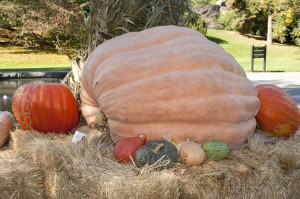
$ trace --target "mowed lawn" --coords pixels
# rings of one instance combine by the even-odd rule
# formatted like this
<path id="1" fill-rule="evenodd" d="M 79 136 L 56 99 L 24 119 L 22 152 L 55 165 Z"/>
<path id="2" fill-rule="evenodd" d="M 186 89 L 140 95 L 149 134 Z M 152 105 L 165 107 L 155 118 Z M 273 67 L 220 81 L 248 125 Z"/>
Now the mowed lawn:
<path id="1" fill-rule="evenodd" d="M 17 46 L 2 45 L 6 42 L 0 40 L 0 70 L 39 70 L 44 69 L 49 70 L 63 70 L 70 69 L 71 65 L 71 62 L 67 56 L 54 50 L 45 50 L 29 49 Z M 206 36 L 211 40 L 217 43 L 235 58 L 246 71 L 251 71 L 251 49 L 252 45 L 259 46 L 265 45 L 265 41 L 241 35 L 239 33 L 231 31 L 209 29 Z M 272 45 L 267 45 L 267 71 L 300 72 L 300 47 L 289 45 L 275 43 Z M 262 71 L 263 67 L 263 59 L 255 59 L 255 65 L 254 69 L 257 71 Z"/>
<path id="2" fill-rule="evenodd" d="M 30 70 L 67 70 L 71 68 L 71 62 L 65 54 L 59 53 L 55 50 L 48 50 L 30 49 L 19 46 L 0 45 L 0 70 L 4 71 L 7 70 L 25 70 L 23 69 Z"/>
<path id="3" fill-rule="evenodd" d="M 211 40 L 217 43 L 233 56 L 240 64 L 246 71 L 251 71 L 251 49 L 252 45 L 259 46 L 264 46 L 266 43 L 266 41 L 252 38 L 245 36 L 241 35 L 237 32 L 221 30 L 215 30 L 209 29 L 207 33 L 207 37 Z M 267 57 L 266 61 L 267 71 L 273 71 L 296 72 L 300 72 L 300 47 L 292 45 L 288 45 L 277 43 L 271 45 L 267 45 Z M 263 59 L 254 59 L 254 69 L 257 71 L 262 71 L 263 67 Z"/>

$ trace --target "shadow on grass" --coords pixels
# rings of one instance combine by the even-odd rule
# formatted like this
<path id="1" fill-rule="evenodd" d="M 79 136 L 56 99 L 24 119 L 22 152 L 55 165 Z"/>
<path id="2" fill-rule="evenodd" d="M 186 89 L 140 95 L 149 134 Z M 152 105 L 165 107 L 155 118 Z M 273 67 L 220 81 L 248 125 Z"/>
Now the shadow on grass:
<path id="1" fill-rule="evenodd" d="M 266 72 L 284 72 L 286 71 L 280 70 L 267 70 Z M 247 72 L 265 72 L 263 70 L 256 70 L 252 71 L 250 70 Z"/>
<path id="2" fill-rule="evenodd" d="M 248 34 L 243 34 L 241 35 L 247 38 L 251 38 L 257 40 L 266 40 L 267 38 L 263 36 L 254 35 Z"/>
<path id="3" fill-rule="evenodd" d="M 21 49 L 16 49 L 18 48 L 11 50 L 13 51 L 8 54 L 49 54 L 62 55 L 66 55 L 66 53 L 66 52 L 60 52 L 55 49 L 50 49 L 52 48 L 46 49 L 47 48 L 43 49 L 27 48 L 18 47 Z M 0 54 L 7 54 L 7 52 L 0 52 Z M 74 52 L 70 51 L 69 53 L 68 51 L 67 53 L 71 54 L 73 53 L 74 55 Z"/>
<path id="4" fill-rule="evenodd" d="M 22 45 L 15 45 L 10 42 L 6 41 L 0 41 L 0 47 L 9 47 L 11 50 L 10 54 L 48 54 L 65 55 L 67 54 L 74 55 L 76 54 L 74 50 L 71 48 L 66 48 L 65 47 L 64 52 L 58 51 L 55 47 L 47 45 L 42 46 L 44 47 L 38 46 L 25 47 Z M 0 54 L 7 54 L 7 52 L 0 52 Z"/>
<path id="5" fill-rule="evenodd" d="M 11 52 L 11 54 L 58 54 L 56 55 L 60 54 L 62 54 L 52 49 L 26 49 L 23 51 L 19 51 Z"/>
<path id="6" fill-rule="evenodd" d="M 218 44 L 227 44 L 228 42 L 222 39 L 215 37 L 210 36 L 206 36 L 207 38 L 208 39 L 213 42 L 217 43 Z"/>
<path id="7" fill-rule="evenodd" d="M 24 71 L 28 72 L 45 71 L 69 71 L 72 69 L 69 67 L 44 67 L 42 68 L 13 68 L 1 69 L 0 67 L 0 73 L 3 72 L 15 72 Z"/>

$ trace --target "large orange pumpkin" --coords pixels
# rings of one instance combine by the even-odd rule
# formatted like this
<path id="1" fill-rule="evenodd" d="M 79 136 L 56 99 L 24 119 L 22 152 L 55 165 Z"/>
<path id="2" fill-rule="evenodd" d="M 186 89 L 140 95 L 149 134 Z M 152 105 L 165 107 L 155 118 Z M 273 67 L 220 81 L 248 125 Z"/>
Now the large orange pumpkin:
<path id="1" fill-rule="evenodd" d="M 271 84 L 264 84 L 256 86 L 258 93 L 259 100 L 261 105 L 257 117 L 256 115 L 258 125 L 262 130 L 276 137 L 289 137 L 295 134 L 295 133 L 299 127 L 300 123 L 300 114 L 298 108 L 296 104 L 290 96 L 289 94 L 279 87 L 275 85 Z"/>
<path id="2" fill-rule="evenodd" d="M 259 102 L 256 89 L 247 78 L 244 71 L 231 55 L 226 52 L 218 45 L 206 39 L 202 34 L 188 28 L 172 26 L 161 26 L 138 32 L 128 33 L 105 42 L 96 48 L 84 64 L 81 80 L 81 89 L 82 113 L 90 126 L 95 122 L 100 110 L 104 113 L 108 120 L 108 124 L 112 137 L 116 141 L 123 137 L 133 137 L 143 133 L 150 140 L 161 139 L 164 134 L 168 134 L 171 139 L 181 143 L 187 139 L 201 143 L 210 139 L 222 140 L 231 145 L 236 145 L 244 142 L 254 132 L 256 125 L 255 117 L 259 108 Z"/>
<path id="3" fill-rule="evenodd" d="M 56 83 L 44 83 L 42 84 L 25 84 L 18 88 L 15 92 L 13 96 L 12 103 L 12 108 L 16 119 L 23 129 L 27 130 L 32 129 L 45 133 L 49 132 L 60 133 L 62 132 L 66 133 L 72 129 L 76 126 L 79 120 L 79 112 L 76 101 L 70 90 L 66 86 L 62 84 Z"/>

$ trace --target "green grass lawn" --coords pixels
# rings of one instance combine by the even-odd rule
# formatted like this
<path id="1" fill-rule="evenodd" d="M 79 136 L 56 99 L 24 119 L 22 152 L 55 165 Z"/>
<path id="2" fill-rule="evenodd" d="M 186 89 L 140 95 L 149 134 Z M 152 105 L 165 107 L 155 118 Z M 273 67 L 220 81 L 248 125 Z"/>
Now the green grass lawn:
<path id="1" fill-rule="evenodd" d="M 0 70 L 38 70 L 42 69 L 47 70 L 63 70 L 70 69 L 71 65 L 71 62 L 66 55 L 58 53 L 54 50 L 35 50 L 6 45 L 1 45 L 1 38 L 0 40 Z M 247 72 L 251 70 L 251 45 L 260 46 L 265 45 L 265 41 L 247 37 L 231 31 L 209 29 L 206 36 L 211 40 L 217 43 L 233 56 Z M 300 71 L 300 48 L 296 46 L 286 45 L 275 43 L 275 44 L 267 46 L 267 71 L 280 71 L 291 72 Z M 262 71 L 263 67 L 263 59 L 255 59 L 255 71 Z"/>
<path id="2" fill-rule="evenodd" d="M 209 29 L 207 33 L 207 37 L 211 40 L 217 43 L 233 56 L 240 64 L 246 71 L 251 71 L 251 49 L 252 45 L 258 46 L 262 46 L 266 43 L 264 40 L 260 40 L 241 35 L 236 32 L 221 30 L 217 30 Z M 296 72 L 300 72 L 300 47 L 275 43 L 272 45 L 267 45 L 267 59 L 266 63 L 267 71 L 275 71 Z M 257 71 L 262 71 L 263 67 L 263 59 L 254 59 L 254 69 Z"/>
<path id="3" fill-rule="evenodd" d="M 18 46 L 0 45 L 0 71 L 15 70 L 69 70 L 71 67 L 71 62 L 67 56 L 63 54 L 61 54 L 54 50 L 42 50 L 30 49 Z"/>

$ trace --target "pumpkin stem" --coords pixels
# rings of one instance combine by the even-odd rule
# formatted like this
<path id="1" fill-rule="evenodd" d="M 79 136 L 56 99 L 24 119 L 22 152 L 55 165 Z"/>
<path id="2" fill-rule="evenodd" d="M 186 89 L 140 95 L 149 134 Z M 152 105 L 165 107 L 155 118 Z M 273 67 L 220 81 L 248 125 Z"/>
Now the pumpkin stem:
<path id="1" fill-rule="evenodd" d="M 158 145 L 157 145 L 155 149 L 154 148 L 154 152 L 158 153 L 164 146 L 164 144 L 162 143 Z"/>

